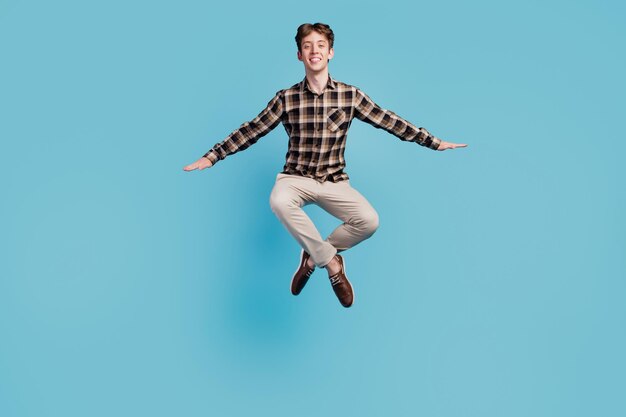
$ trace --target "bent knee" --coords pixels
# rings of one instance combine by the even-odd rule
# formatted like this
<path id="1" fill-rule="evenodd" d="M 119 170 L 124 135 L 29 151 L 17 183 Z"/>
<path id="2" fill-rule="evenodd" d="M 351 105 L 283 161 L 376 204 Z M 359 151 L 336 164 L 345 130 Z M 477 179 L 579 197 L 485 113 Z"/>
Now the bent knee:
<path id="1" fill-rule="evenodd" d="M 360 226 L 364 232 L 371 235 L 378 229 L 379 225 L 379 218 L 378 214 L 374 209 L 363 214 L 360 220 Z"/>
<path id="2" fill-rule="evenodd" d="M 293 206 L 295 204 L 292 197 L 286 192 L 274 189 L 271 193 L 269 201 L 271 209 L 274 213 L 278 213 L 288 208 Z"/>

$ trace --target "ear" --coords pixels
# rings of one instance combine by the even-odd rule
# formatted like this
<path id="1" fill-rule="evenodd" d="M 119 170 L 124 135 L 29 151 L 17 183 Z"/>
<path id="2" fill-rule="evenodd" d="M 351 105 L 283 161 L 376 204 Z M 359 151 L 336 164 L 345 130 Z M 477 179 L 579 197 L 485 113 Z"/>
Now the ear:
<path id="1" fill-rule="evenodd" d="M 302 55 L 300 51 L 297 51 L 297 57 L 299 61 L 302 61 Z"/>
<path id="2" fill-rule="evenodd" d="M 334 48 L 331 48 L 329 51 L 328 59 L 330 60 L 331 59 L 334 57 Z"/>

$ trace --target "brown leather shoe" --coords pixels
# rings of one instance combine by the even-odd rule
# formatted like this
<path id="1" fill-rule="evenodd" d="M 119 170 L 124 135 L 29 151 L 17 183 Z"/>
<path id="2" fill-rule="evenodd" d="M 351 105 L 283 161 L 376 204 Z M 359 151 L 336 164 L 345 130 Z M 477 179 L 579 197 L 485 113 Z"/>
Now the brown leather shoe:
<path id="1" fill-rule="evenodd" d="M 347 308 L 351 306 L 353 302 L 354 298 L 354 293 L 353 288 L 351 284 L 346 275 L 345 267 L 344 262 L 342 256 L 337 254 L 336 257 L 338 258 L 341 268 L 339 272 L 329 277 L 332 287 L 337 297 L 342 305 Z"/>
<path id="2" fill-rule="evenodd" d="M 294 274 L 291 284 L 291 291 L 293 295 L 298 295 L 302 290 L 308 281 L 315 268 L 316 267 L 310 268 L 308 267 L 307 262 L 310 256 L 307 252 L 302 249 L 301 256 L 301 260 L 298 268 Z"/>

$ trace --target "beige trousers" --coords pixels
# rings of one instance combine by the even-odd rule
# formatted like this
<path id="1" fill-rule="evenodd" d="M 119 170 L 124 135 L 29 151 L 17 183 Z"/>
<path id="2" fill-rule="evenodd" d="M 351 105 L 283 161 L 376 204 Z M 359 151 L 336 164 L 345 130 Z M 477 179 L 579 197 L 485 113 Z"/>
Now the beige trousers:
<path id="1" fill-rule="evenodd" d="M 311 178 L 294 175 L 279 173 L 270 196 L 270 205 L 272 210 L 284 226 L 306 252 L 310 254 L 312 261 L 321 268 L 328 264 L 337 253 L 352 247 L 373 235 L 378 227 L 378 214 L 370 204 L 356 189 L 352 188 L 348 180 L 335 183 L 328 181 L 321 183 Z M 319 232 L 302 207 L 308 204 L 315 204 L 334 216 L 343 221 L 324 241 Z"/>

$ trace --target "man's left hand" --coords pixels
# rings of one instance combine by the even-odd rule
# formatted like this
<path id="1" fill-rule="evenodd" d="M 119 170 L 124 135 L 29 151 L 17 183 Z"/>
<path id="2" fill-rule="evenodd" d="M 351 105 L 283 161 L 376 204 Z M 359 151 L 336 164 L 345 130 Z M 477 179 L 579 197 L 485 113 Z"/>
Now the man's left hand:
<path id="1" fill-rule="evenodd" d="M 465 144 L 460 144 L 442 141 L 441 141 L 437 150 L 440 151 L 457 148 L 463 147 L 467 147 L 469 145 Z"/>

